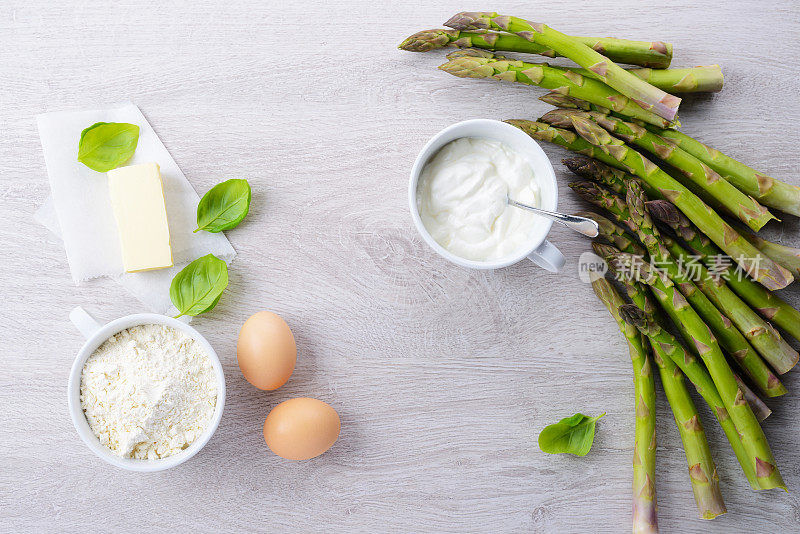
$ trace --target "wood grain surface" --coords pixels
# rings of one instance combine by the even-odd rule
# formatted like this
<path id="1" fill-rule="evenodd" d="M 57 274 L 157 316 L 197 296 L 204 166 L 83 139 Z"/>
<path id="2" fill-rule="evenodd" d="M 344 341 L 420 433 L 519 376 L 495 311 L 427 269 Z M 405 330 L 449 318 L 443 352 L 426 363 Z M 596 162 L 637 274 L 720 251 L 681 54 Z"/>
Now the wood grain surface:
<path id="1" fill-rule="evenodd" d="M 0 324 L 0 530 L 6 532 L 625 532 L 630 528 L 633 407 L 630 362 L 619 330 L 589 287 L 577 279 L 577 259 L 589 242 L 558 228 L 550 236 L 569 259 L 563 275 L 551 275 L 526 262 L 490 273 L 460 269 L 433 254 L 415 233 L 407 209 L 407 175 L 415 155 L 430 136 L 451 123 L 470 118 L 536 118 L 547 109 L 536 88 L 458 79 L 437 70 L 443 55 L 398 52 L 395 45 L 413 31 L 439 26 L 456 11 L 481 7 L 541 20 L 569 33 L 669 40 L 675 44 L 675 66 L 722 63 L 726 79 L 723 93 L 686 99 L 681 111 L 685 131 L 775 176 L 800 185 L 800 112 L 797 51 L 800 41 L 800 7 L 796 0 L 644 3 L 639 1 L 496 2 L 485 6 L 455 2 L 366 0 L 290 2 L 228 0 L 191 2 L 6 0 L 0 6 L 0 208 L 2 320 Z M 41 112 L 127 100 L 138 104 L 196 189 L 202 193 L 223 178 L 248 178 L 255 189 L 250 217 L 228 235 L 239 254 L 231 268 L 231 284 L 214 312 L 194 322 L 221 354 L 229 392 L 222 424 L 210 442 L 194 459 L 174 470 L 148 475 L 122 472 L 100 462 L 79 440 L 66 411 L 66 380 L 71 361 L 83 341 L 66 316 L 78 304 L 105 320 L 142 310 L 136 301 L 108 279 L 74 287 L 60 243 L 31 218 L 49 190 L 33 115 Z M 729 513 L 711 523 L 697 519 L 679 438 L 663 395 L 659 392 L 657 491 L 662 532 L 800 532 L 800 370 L 783 377 L 790 394 L 770 403 L 775 412 L 764 425 L 791 493 L 750 491 L 720 430 L 701 406 Z M 313 396 L 331 403 L 343 417 L 341 438 L 327 454 L 307 462 L 287 462 L 269 453 L 260 434 L 265 416 L 278 402 L 296 396 Z M 237 329 L 249 315 L 264 308 L 278 312 L 291 324 L 300 348 L 297 368 L 287 386 L 269 394 L 245 383 L 235 361 Z M 535 442 L 541 428 L 577 411 L 609 414 L 600 422 L 593 450 L 584 458 L 544 455 Z M 765 232 L 783 242 L 800 246 L 798 219 L 790 217 Z M 567 211 L 585 207 L 566 187 L 568 173 L 558 164 L 562 208 Z M 565 152 L 547 145 L 543 147 L 556 164 Z M 783 294 L 800 305 L 800 291 L 796 285 Z"/>

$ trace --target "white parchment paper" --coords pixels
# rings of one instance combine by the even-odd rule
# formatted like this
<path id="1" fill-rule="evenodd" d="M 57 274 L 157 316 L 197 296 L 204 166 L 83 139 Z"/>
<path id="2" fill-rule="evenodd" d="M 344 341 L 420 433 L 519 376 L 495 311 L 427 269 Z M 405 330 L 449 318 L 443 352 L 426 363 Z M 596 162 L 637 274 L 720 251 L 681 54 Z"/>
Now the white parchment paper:
<path id="1" fill-rule="evenodd" d="M 172 309 L 168 289 L 173 276 L 190 261 L 210 253 L 230 263 L 236 252 L 222 233 L 192 232 L 196 227 L 196 208 L 199 197 L 137 107 L 131 102 L 94 110 L 55 112 L 38 115 L 37 120 L 52 194 L 36 213 L 35 219 L 63 240 L 72 277 L 76 283 L 103 276 L 115 278 L 153 312 L 168 313 Z M 140 128 L 140 135 L 135 155 L 126 165 L 155 161 L 159 164 L 163 180 L 174 266 L 168 269 L 138 273 L 124 273 L 117 228 L 110 202 L 106 175 L 92 170 L 77 161 L 78 140 L 83 129 L 100 121 L 136 123 Z"/>

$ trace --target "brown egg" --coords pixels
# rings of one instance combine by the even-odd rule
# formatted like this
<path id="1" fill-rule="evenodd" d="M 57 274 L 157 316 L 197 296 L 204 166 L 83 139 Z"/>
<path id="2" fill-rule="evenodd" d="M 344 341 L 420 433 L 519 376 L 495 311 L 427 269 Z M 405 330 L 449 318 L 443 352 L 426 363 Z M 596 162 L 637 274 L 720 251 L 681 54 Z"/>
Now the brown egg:
<path id="1" fill-rule="evenodd" d="M 249 383 L 262 390 L 274 390 L 285 384 L 295 368 L 297 350 L 293 335 L 288 325 L 280 316 L 268 311 L 262 311 L 253 315 L 245 322 L 240 331 L 237 346 L 237 356 L 239 367 L 245 378 Z"/>
<path id="2" fill-rule="evenodd" d="M 263 431 L 265 441 L 271 450 L 277 455 L 290 460 L 306 460 L 320 455 L 330 448 L 337 440 L 340 430 L 340 419 L 336 411 L 325 402 L 310 398 L 294 398 L 278 404 L 268 415 L 265 421 Z"/>

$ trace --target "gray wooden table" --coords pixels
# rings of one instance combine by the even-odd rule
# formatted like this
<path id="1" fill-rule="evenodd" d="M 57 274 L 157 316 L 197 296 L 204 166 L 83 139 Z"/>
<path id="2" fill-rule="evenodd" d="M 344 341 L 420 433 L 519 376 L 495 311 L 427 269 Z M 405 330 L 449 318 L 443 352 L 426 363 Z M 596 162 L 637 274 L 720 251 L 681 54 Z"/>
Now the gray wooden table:
<path id="1" fill-rule="evenodd" d="M 417 152 L 432 133 L 467 118 L 537 118 L 545 109 L 535 89 L 457 79 L 436 70 L 442 55 L 401 53 L 394 47 L 407 33 L 439 25 L 457 10 L 479 7 L 454 1 L 196 2 L 5 0 L 0 7 L 0 217 L 3 313 L 0 323 L 0 530 L 9 532 L 430 531 L 469 532 L 623 532 L 629 530 L 633 408 L 630 362 L 616 325 L 577 274 L 576 260 L 589 243 L 558 228 L 550 235 L 569 259 L 564 274 L 555 277 L 526 262 L 495 272 L 467 271 L 440 260 L 415 234 L 406 207 L 407 172 Z M 137 102 L 198 192 L 225 178 L 246 177 L 255 188 L 250 218 L 228 236 L 240 254 L 232 266 L 230 286 L 214 312 L 195 321 L 222 357 L 228 383 L 227 409 L 216 435 L 198 456 L 173 471 L 150 475 L 121 472 L 99 462 L 78 439 L 66 411 L 66 376 L 82 338 L 66 320 L 71 308 L 80 304 L 105 320 L 141 310 L 139 303 L 108 279 L 74 287 L 60 243 L 31 218 L 49 190 L 34 119 L 37 112 L 129 100 Z M 569 33 L 664 39 L 676 44 L 675 66 L 722 63 L 727 81 L 722 94 L 687 99 L 681 111 L 685 130 L 775 176 L 800 184 L 800 116 L 797 50 L 800 43 L 800 11 L 796 0 L 703 2 L 677 0 L 655 8 L 639 1 L 530 3 L 498 1 L 483 7 L 543 20 Z M 659 397 L 657 490 L 663 532 L 797 532 L 800 528 L 800 370 L 784 377 L 791 394 L 771 403 L 776 412 L 764 425 L 792 493 L 751 493 L 721 432 L 702 408 L 730 513 L 710 524 L 697 519 L 679 439 L 662 393 Z M 281 460 L 266 449 L 260 430 L 268 410 L 282 400 L 306 395 L 324 399 L 341 413 L 343 426 L 339 442 L 324 456 L 300 464 Z M 298 366 L 288 385 L 270 394 L 245 383 L 234 360 L 238 329 L 247 316 L 263 308 L 279 312 L 293 328 L 299 347 Z M 535 445 L 539 430 L 574 411 L 605 412 L 592 453 L 584 458 L 544 455 Z M 796 218 L 766 232 L 786 243 L 800 245 Z M 584 206 L 565 186 L 570 176 L 558 165 L 564 211 Z M 557 162 L 565 153 L 549 145 L 544 149 Z M 800 303 L 797 287 L 785 292 L 788 300 Z"/>

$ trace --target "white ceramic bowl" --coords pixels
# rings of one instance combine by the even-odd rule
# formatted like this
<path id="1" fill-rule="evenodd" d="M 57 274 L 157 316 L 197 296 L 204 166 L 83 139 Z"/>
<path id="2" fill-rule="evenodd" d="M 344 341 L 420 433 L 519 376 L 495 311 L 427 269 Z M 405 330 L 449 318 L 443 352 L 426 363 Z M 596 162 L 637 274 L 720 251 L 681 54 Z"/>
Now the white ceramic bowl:
<path id="1" fill-rule="evenodd" d="M 511 256 L 492 261 L 478 261 L 461 258 L 448 251 L 434 240 L 423 224 L 419 214 L 416 198 L 418 181 L 426 163 L 446 144 L 459 138 L 470 137 L 484 138 L 498 141 L 508 146 L 526 159 L 534 172 L 540 191 L 539 208 L 553 211 L 557 210 L 558 189 L 554 170 L 548 158 L 536 141 L 519 129 L 504 122 L 488 119 L 473 119 L 451 125 L 434 136 L 424 147 L 419 154 L 412 168 L 409 186 L 409 199 L 411 215 L 415 226 L 425 242 L 439 254 L 453 263 L 465 267 L 479 269 L 493 269 L 505 267 L 527 258 L 548 271 L 557 272 L 564 266 L 565 259 L 559 250 L 546 239 L 553 222 L 540 216 L 539 222 L 530 234 L 527 245 Z"/>
<path id="2" fill-rule="evenodd" d="M 87 339 L 77 355 L 71 369 L 68 385 L 68 407 L 74 425 L 80 437 L 95 454 L 108 463 L 130 471 L 147 472 L 161 471 L 179 465 L 194 456 L 209 440 L 217 428 L 222 416 L 225 398 L 225 377 L 218 357 L 208 341 L 192 327 L 171 317 L 151 313 L 127 315 L 102 326 L 82 308 L 78 307 L 70 313 L 70 319 Z M 150 460 L 123 458 L 115 454 L 100 442 L 91 429 L 84 414 L 80 399 L 80 390 L 82 371 L 86 361 L 100 345 L 110 337 L 125 329 L 144 324 L 163 324 L 179 330 L 196 340 L 211 359 L 217 381 L 217 398 L 215 411 L 209 424 L 202 434 L 186 449 L 176 454 L 162 459 Z"/>

